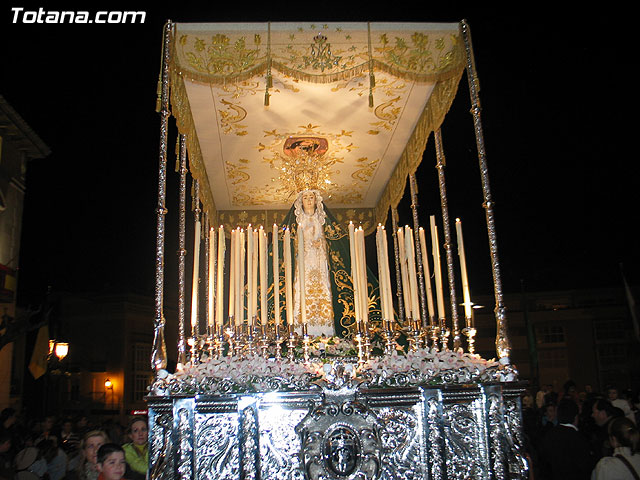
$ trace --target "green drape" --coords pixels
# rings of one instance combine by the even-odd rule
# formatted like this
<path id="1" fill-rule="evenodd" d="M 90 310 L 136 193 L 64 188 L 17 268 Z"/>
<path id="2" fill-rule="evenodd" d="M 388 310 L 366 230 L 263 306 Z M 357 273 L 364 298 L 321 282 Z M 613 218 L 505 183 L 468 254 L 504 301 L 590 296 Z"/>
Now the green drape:
<path id="1" fill-rule="evenodd" d="M 356 330 L 353 293 L 353 286 L 351 276 L 351 264 L 348 231 L 341 226 L 325 204 L 324 209 L 326 216 L 324 227 L 324 231 L 327 244 L 328 267 L 334 318 L 334 324 L 336 335 L 345 338 L 351 338 Z M 279 261 L 279 282 L 280 286 L 279 295 L 282 323 L 286 323 L 285 296 L 285 273 L 283 249 L 284 235 L 285 228 L 289 228 L 291 233 L 292 270 L 295 270 L 295 241 L 297 230 L 297 225 L 294 207 L 292 207 L 279 227 L 279 239 L 278 243 Z M 367 265 L 367 274 L 369 306 L 368 315 L 371 330 L 381 326 L 381 314 L 378 281 L 377 277 Z M 274 294 L 272 286 L 268 294 L 269 302 L 269 319 L 273 318 L 274 304 Z M 268 285 L 273 285 L 273 262 L 270 262 L 269 277 Z M 273 243 L 269 248 L 269 255 L 272 259 L 272 251 Z"/>

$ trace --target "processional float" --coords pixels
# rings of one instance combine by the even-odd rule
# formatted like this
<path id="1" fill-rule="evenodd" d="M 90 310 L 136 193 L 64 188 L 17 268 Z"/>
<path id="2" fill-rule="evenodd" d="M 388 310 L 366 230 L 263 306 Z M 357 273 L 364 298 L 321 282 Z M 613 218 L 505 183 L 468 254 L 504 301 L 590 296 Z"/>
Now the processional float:
<path id="1" fill-rule="evenodd" d="M 525 478 L 528 473 L 520 432 L 522 388 L 511 363 L 491 195 L 480 113 L 479 92 L 469 28 L 464 20 L 458 24 L 334 23 L 187 24 L 167 22 L 164 31 L 158 101 L 161 124 L 157 219 L 155 311 L 152 362 L 155 378 L 147 398 L 150 415 L 150 474 L 152 478 L 374 479 Z M 475 336 L 460 219 L 452 227 L 447 203 L 442 125 L 466 69 L 479 161 L 494 286 L 497 360 L 485 360 L 474 353 Z M 176 371 L 169 373 L 165 331 L 165 247 L 170 118 L 177 125 L 176 168 L 179 177 L 177 315 Z M 442 217 L 420 227 L 416 175 L 429 135 L 433 133 Z M 409 182 L 413 226 L 399 226 L 396 208 Z M 367 259 L 364 237 L 375 232 L 376 259 Z M 463 318 L 458 313 L 457 271 L 461 274 Z M 187 255 L 187 224 L 193 224 L 193 250 Z M 192 270 L 190 312 L 187 307 L 187 267 Z M 192 222 L 188 222 L 187 193 L 190 173 Z M 384 229 L 391 211 L 391 235 Z"/>

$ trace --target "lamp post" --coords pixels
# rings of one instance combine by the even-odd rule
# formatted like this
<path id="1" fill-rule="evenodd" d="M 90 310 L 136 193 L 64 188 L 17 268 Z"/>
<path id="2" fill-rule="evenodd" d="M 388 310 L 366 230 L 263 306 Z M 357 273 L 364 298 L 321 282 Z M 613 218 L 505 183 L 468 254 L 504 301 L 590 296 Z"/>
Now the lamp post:
<path id="1" fill-rule="evenodd" d="M 61 364 L 62 360 L 69 354 L 69 343 L 65 342 L 59 342 L 54 339 L 49 339 L 49 351 L 47 357 L 47 374 L 45 378 L 45 394 L 43 399 L 45 404 L 44 406 L 45 413 L 49 406 L 48 403 L 51 397 L 49 393 L 50 387 L 50 375 L 57 375 L 62 373 Z M 56 381 L 55 390 L 55 405 L 53 411 L 56 411 L 58 407 L 59 393 L 59 381 Z"/>
<path id="2" fill-rule="evenodd" d="M 107 378 L 104 383 L 105 389 L 110 390 L 111 392 L 111 408 L 113 411 L 114 403 L 114 396 L 113 398 L 114 392 L 114 387 L 112 381 L 108 378 Z M 106 398 L 105 399 L 105 406 L 106 404 Z M 105 391 L 105 395 L 106 397 L 106 392 Z"/>

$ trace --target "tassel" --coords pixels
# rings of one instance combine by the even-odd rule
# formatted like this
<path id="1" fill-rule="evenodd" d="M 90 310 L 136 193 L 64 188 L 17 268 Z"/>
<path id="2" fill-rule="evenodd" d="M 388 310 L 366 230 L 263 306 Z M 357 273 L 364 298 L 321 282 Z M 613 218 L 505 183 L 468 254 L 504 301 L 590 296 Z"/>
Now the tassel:
<path id="1" fill-rule="evenodd" d="M 265 94 L 264 105 L 267 106 L 269 106 L 269 99 L 270 95 L 267 88 Z"/>
<path id="2" fill-rule="evenodd" d="M 369 97 L 369 107 L 372 108 L 374 107 L 374 101 L 373 94 L 374 93 L 370 92 Z"/>

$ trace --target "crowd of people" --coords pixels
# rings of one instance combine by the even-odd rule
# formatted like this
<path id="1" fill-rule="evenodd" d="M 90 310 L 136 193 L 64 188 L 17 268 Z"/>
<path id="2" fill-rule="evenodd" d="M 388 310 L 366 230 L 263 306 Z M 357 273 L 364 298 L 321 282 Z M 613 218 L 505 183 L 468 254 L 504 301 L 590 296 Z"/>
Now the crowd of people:
<path id="1" fill-rule="evenodd" d="M 566 381 L 561 392 L 556 392 L 551 385 L 544 385 L 535 395 L 528 390 L 523 397 L 523 430 L 526 452 L 530 461 L 530 478 L 537 480 L 640 480 L 640 434 L 638 430 L 640 419 L 640 403 L 637 392 L 626 391 L 620 392 L 615 386 L 608 386 L 603 393 L 596 392 L 587 384 L 581 392 L 573 381 Z"/>
<path id="2" fill-rule="evenodd" d="M 91 423 L 86 416 L 75 418 L 58 418 L 54 416 L 48 416 L 37 422 L 24 418 L 11 408 L 7 408 L 0 413 L 0 480 L 143 480 L 147 478 L 148 462 L 148 427 L 147 418 L 142 416 L 133 416 L 126 427 L 115 421 L 109 420 L 95 424 Z"/>

